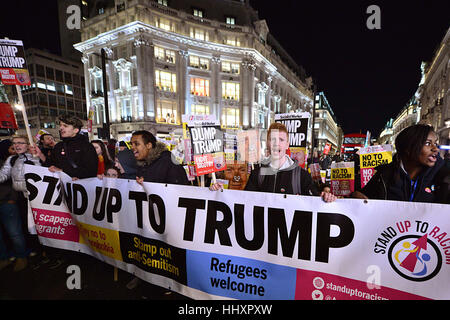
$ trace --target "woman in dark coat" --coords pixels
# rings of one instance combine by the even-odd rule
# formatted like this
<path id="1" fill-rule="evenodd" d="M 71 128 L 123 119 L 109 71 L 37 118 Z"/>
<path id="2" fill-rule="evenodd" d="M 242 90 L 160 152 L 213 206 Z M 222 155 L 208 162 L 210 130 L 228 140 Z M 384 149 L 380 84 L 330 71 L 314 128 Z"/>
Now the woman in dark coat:
<path id="1" fill-rule="evenodd" d="M 362 190 L 356 191 L 351 195 L 355 198 L 395 200 L 403 201 L 422 202 L 441 203 L 450 204 L 450 170 L 446 168 L 445 163 L 439 154 L 439 150 L 437 142 L 437 136 L 432 127 L 427 125 L 417 124 L 404 129 L 397 137 L 395 141 L 395 145 L 397 152 L 394 156 L 392 163 L 381 165 L 375 168 L 376 172 L 369 182 Z"/>

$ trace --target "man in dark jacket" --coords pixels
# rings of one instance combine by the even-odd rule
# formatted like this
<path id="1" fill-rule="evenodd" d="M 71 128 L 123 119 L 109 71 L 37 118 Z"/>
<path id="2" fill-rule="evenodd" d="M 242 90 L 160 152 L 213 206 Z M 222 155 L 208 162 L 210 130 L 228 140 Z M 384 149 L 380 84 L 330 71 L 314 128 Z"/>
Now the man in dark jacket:
<path id="1" fill-rule="evenodd" d="M 149 182 L 176 184 L 186 185 L 189 184 L 185 170 L 181 165 L 175 163 L 171 158 L 172 154 L 168 150 L 165 144 L 156 141 L 156 139 L 153 134 L 145 130 L 137 131 L 132 134 L 131 143 L 133 153 L 138 163 L 137 179 L 138 183 L 144 181 Z"/>
<path id="2" fill-rule="evenodd" d="M 98 157 L 93 145 L 89 142 L 87 138 L 80 133 L 82 126 L 82 121 L 76 117 L 64 116 L 66 117 L 60 117 L 60 129 L 61 141 L 56 144 L 49 157 L 46 157 L 36 149 L 36 152 L 43 162 L 43 165 L 49 167 L 50 172 L 62 171 L 73 178 L 84 179 L 82 178 L 97 177 Z"/>

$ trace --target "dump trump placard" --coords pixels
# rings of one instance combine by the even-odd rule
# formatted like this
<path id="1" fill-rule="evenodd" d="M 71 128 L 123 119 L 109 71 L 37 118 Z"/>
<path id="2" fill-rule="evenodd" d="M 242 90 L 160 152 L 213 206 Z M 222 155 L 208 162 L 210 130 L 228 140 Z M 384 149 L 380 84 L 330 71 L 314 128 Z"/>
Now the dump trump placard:
<path id="1" fill-rule="evenodd" d="M 21 40 L 12 40 L 0 39 L 0 72 L 1 80 L 4 85 L 31 85 L 30 78 L 28 71 L 23 44 Z"/>

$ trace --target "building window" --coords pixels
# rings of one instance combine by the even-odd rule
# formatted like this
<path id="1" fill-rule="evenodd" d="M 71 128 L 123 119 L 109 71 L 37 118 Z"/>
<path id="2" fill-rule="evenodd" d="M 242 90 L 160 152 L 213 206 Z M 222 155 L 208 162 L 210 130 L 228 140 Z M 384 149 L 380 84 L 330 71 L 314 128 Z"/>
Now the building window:
<path id="1" fill-rule="evenodd" d="M 154 54 L 156 59 L 164 61 L 170 63 L 175 63 L 175 55 L 176 55 L 175 51 L 155 46 L 154 50 Z"/>
<path id="2" fill-rule="evenodd" d="M 192 67 L 201 69 L 205 70 L 209 70 L 209 59 L 200 57 L 194 55 L 190 55 L 189 58 L 189 66 Z"/>
<path id="3" fill-rule="evenodd" d="M 174 124 L 178 124 L 176 118 L 177 120 L 177 104 L 175 101 L 167 100 L 157 100 L 157 115 L 156 122 L 161 123 Z"/>
<path id="4" fill-rule="evenodd" d="M 225 73 L 235 74 L 239 74 L 240 72 L 240 64 L 238 63 L 231 62 L 227 61 L 223 61 L 222 63 L 222 67 L 221 71 Z"/>
<path id="5" fill-rule="evenodd" d="M 233 46 L 240 46 L 240 38 L 236 36 L 233 36 L 229 35 L 226 37 L 225 44 Z"/>
<path id="6" fill-rule="evenodd" d="M 171 31 L 174 32 L 175 30 L 175 26 L 170 20 L 158 17 L 155 18 L 155 23 L 156 27 L 163 29 L 167 31 Z"/>
<path id="7" fill-rule="evenodd" d="M 239 109 L 237 108 L 223 108 L 222 110 L 221 125 L 224 128 L 235 128 L 239 127 Z"/>
<path id="8" fill-rule="evenodd" d="M 168 6 L 168 0 L 158 0 L 158 2 L 157 0 L 158 4 L 165 6 Z"/>
<path id="9" fill-rule="evenodd" d="M 206 115 L 210 114 L 210 109 L 208 105 L 192 105 L 191 108 L 191 114 L 198 115 Z"/>
<path id="10" fill-rule="evenodd" d="M 232 100 L 239 100 L 240 92 L 240 85 L 239 83 L 229 82 L 222 82 L 222 97 L 223 99 Z"/>
<path id="11" fill-rule="evenodd" d="M 195 39 L 205 41 L 209 41 L 209 39 L 208 32 L 207 32 L 204 30 L 196 28 L 191 27 L 190 30 L 190 37 Z"/>
<path id="12" fill-rule="evenodd" d="M 120 109 L 121 111 L 121 120 L 124 121 L 131 122 L 132 120 L 131 100 L 128 98 L 124 98 L 126 99 L 121 99 Z"/>
<path id="13" fill-rule="evenodd" d="M 233 25 L 235 25 L 235 18 L 233 17 L 226 17 L 226 24 Z"/>
<path id="14" fill-rule="evenodd" d="M 191 93 L 192 95 L 201 96 L 209 96 L 210 92 L 209 91 L 209 80 L 207 80 L 199 78 L 191 78 Z"/>
<path id="15" fill-rule="evenodd" d="M 204 13 L 203 10 L 195 8 L 193 10 L 193 14 L 194 16 L 203 18 L 204 17 Z"/>
<path id="16" fill-rule="evenodd" d="M 168 72 L 157 70 L 155 72 L 155 79 L 156 87 L 160 90 L 174 92 L 176 92 L 176 75 L 177 74 Z"/>

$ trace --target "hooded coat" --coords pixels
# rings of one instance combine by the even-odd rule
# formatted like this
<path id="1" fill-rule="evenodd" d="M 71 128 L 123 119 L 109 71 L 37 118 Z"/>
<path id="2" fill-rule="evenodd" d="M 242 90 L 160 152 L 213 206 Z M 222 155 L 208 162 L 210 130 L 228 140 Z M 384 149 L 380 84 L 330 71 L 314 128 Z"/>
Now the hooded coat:
<path id="1" fill-rule="evenodd" d="M 137 162 L 131 150 L 127 148 L 122 151 L 119 151 L 117 155 L 118 160 L 120 164 L 124 170 L 124 172 L 121 176 L 121 178 L 128 179 L 134 179 L 136 178 L 137 166 Z"/>
<path id="2" fill-rule="evenodd" d="M 143 177 L 145 182 L 150 182 L 174 184 L 186 185 L 189 184 L 186 173 L 183 167 L 172 160 L 172 153 L 167 149 L 166 145 L 160 142 L 156 142 L 155 147 L 150 150 L 146 159 L 142 161 L 137 161 L 138 167 L 136 177 Z"/>
<path id="3" fill-rule="evenodd" d="M 298 163 L 291 160 L 292 162 L 288 167 L 280 170 L 276 170 L 271 167 L 269 161 L 264 161 L 253 169 L 248 180 L 245 190 L 250 191 L 255 191 L 288 194 L 294 194 L 293 178 L 294 170 L 300 170 L 300 195 L 309 195 L 318 196 L 319 194 L 317 188 L 313 182 L 311 175 L 305 170 L 299 167 Z"/>
<path id="4" fill-rule="evenodd" d="M 378 199 L 419 202 L 438 203 L 450 204 L 450 169 L 446 167 L 443 159 L 438 156 L 434 167 L 428 167 L 421 172 L 415 181 L 411 181 L 410 177 L 400 165 L 399 159 L 396 155 L 392 162 L 388 164 L 381 165 L 375 168 L 376 172 L 369 182 L 361 191 L 364 194 L 370 199 Z"/>

